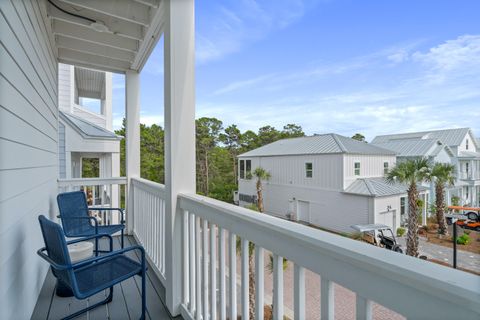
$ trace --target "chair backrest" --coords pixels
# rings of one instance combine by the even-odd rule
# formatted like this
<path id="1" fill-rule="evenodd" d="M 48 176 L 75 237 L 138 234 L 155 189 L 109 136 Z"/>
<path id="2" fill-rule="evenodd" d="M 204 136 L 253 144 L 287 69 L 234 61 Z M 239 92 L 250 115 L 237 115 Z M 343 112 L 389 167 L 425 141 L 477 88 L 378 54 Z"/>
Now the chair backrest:
<path id="1" fill-rule="evenodd" d="M 71 262 L 64 234 L 61 227 L 56 223 L 51 221 L 41 214 L 39 217 L 38 217 L 43 237 L 47 253 L 50 259 L 51 259 L 56 263 L 60 265 L 71 265 Z M 51 266 L 54 271 L 55 275 L 68 285 L 71 286 L 72 282 L 72 272 L 68 270 L 58 270 Z"/>
<path id="2" fill-rule="evenodd" d="M 71 237 L 83 236 L 91 233 L 93 227 L 90 220 L 86 219 L 76 219 L 73 217 L 88 217 L 88 206 L 85 194 L 83 191 L 70 192 L 62 193 L 57 196 L 57 202 L 59 209 L 63 229 L 66 236 Z"/>

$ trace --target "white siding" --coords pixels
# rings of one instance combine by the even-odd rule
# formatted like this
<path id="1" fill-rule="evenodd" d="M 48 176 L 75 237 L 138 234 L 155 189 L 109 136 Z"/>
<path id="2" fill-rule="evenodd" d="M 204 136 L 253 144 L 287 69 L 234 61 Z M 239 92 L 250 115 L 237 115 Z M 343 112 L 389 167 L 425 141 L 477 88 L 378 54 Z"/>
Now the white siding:
<path id="1" fill-rule="evenodd" d="M 73 114 L 87 121 L 103 128 L 106 128 L 106 121 L 105 117 L 99 114 L 94 113 L 76 104 L 73 108 Z"/>
<path id="2" fill-rule="evenodd" d="M 59 172 L 59 178 L 61 178 L 65 179 L 66 177 L 66 152 L 65 131 L 65 126 L 63 123 L 59 122 Z"/>
<path id="3" fill-rule="evenodd" d="M 74 80 L 74 67 L 69 65 L 63 64 L 59 64 L 58 69 L 58 76 L 59 74 L 58 83 L 58 92 L 59 106 L 60 110 L 70 113 L 74 111 L 72 109 L 74 100 L 74 90 L 73 86 Z"/>
<path id="4" fill-rule="evenodd" d="M 408 195 L 404 194 L 405 195 L 399 195 L 384 197 L 375 198 L 374 202 L 375 206 L 374 215 L 375 213 L 375 219 L 374 223 L 378 223 L 383 224 L 390 226 L 396 235 L 396 228 L 400 227 L 400 197 L 402 196 L 406 197 Z"/>
<path id="5" fill-rule="evenodd" d="M 345 189 L 353 182 L 357 179 L 360 178 L 383 177 L 384 173 L 384 162 L 389 162 L 389 168 L 395 167 L 396 156 L 366 155 L 352 155 L 348 154 L 344 156 L 344 176 L 345 174 L 344 187 Z M 354 166 L 355 162 L 360 162 L 360 175 L 356 176 L 354 173 Z"/>
<path id="6" fill-rule="evenodd" d="M 271 176 L 270 182 L 274 184 L 292 186 L 313 186 L 319 188 L 334 190 L 342 190 L 343 185 L 342 180 L 342 154 L 330 154 L 328 155 L 315 155 L 293 156 L 259 157 L 241 159 L 252 159 L 252 171 L 259 166 L 270 172 Z M 305 174 L 305 163 L 310 162 L 313 164 L 313 178 L 307 178 Z"/>
<path id="7" fill-rule="evenodd" d="M 469 133 L 463 139 L 462 143 L 457 147 L 457 151 L 460 152 L 464 151 L 473 152 L 477 152 L 474 142 L 475 138 Z M 467 141 L 468 138 L 468 150 L 466 149 Z"/>
<path id="8" fill-rule="evenodd" d="M 58 117 L 57 94 L 57 65 L 53 50 L 47 37 L 46 25 L 41 17 L 39 3 L 35 1 L 0 1 L 0 171 L 0 319 L 29 319 L 49 266 L 36 255 L 36 251 L 43 243 L 37 219 L 38 214 L 45 214 L 51 218 L 55 216 L 55 196 L 57 189 L 57 121 Z"/>

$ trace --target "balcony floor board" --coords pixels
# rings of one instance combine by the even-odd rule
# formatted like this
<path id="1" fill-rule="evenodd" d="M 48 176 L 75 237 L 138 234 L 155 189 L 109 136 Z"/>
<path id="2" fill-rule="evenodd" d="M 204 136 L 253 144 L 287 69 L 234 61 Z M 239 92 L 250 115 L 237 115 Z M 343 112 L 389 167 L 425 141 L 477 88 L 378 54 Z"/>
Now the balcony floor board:
<path id="1" fill-rule="evenodd" d="M 133 277 L 115 286 L 113 301 L 106 305 L 101 306 L 75 319 L 118 319 L 123 320 L 138 319 L 141 312 L 141 279 L 138 277 Z M 50 270 L 46 277 L 31 319 L 53 320 L 62 318 L 84 307 L 88 304 L 94 303 L 104 298 L 108 291 L 100 293 L 88 299 L 80 300 L 73 298 L 63 298 L 57 297 L 54 293 L 56 280 Z M 157 277 L 151 266 L 148 266 L 147 277 L 147 319 L 172 319 L 163 303 L 165 296 L 165 290 L 160 281 Z M 133 237 L 126 235 L 125 242 L 125 247 L 131 246 L 137 244 Z M 120 241 L 119 237 L 114 237 L 114 249 L 120 249 Z M 129 252 L 128 256 L 139 261 L 139 256 L 133 252 Z M 100 247 L 106 250 L 107 246 L 107 242 L 102 240 Z"/>

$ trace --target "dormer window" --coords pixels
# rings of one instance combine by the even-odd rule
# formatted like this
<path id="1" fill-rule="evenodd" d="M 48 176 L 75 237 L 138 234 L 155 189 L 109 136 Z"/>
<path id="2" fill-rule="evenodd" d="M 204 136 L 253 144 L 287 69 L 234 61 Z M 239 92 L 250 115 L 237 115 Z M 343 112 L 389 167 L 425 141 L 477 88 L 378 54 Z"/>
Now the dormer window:
<path id="1" fill-rule="evenodd" d="M 466 150 L 469 150 L 469 139 L 466 139 Z"/>

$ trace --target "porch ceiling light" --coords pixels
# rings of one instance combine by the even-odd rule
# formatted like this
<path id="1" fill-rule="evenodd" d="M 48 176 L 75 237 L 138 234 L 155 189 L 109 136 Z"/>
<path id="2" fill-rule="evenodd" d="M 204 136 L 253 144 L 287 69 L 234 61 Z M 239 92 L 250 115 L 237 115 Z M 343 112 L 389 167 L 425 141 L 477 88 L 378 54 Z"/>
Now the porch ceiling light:
<path id="1" fill-rule="evenodd" d="M 103 23 L 99 21 L 94 21 L 96 22 L 92 22 L 90 25 L 91 28 L 98 32 L 109 32 L 109 30 L 107 26 Z"/>

